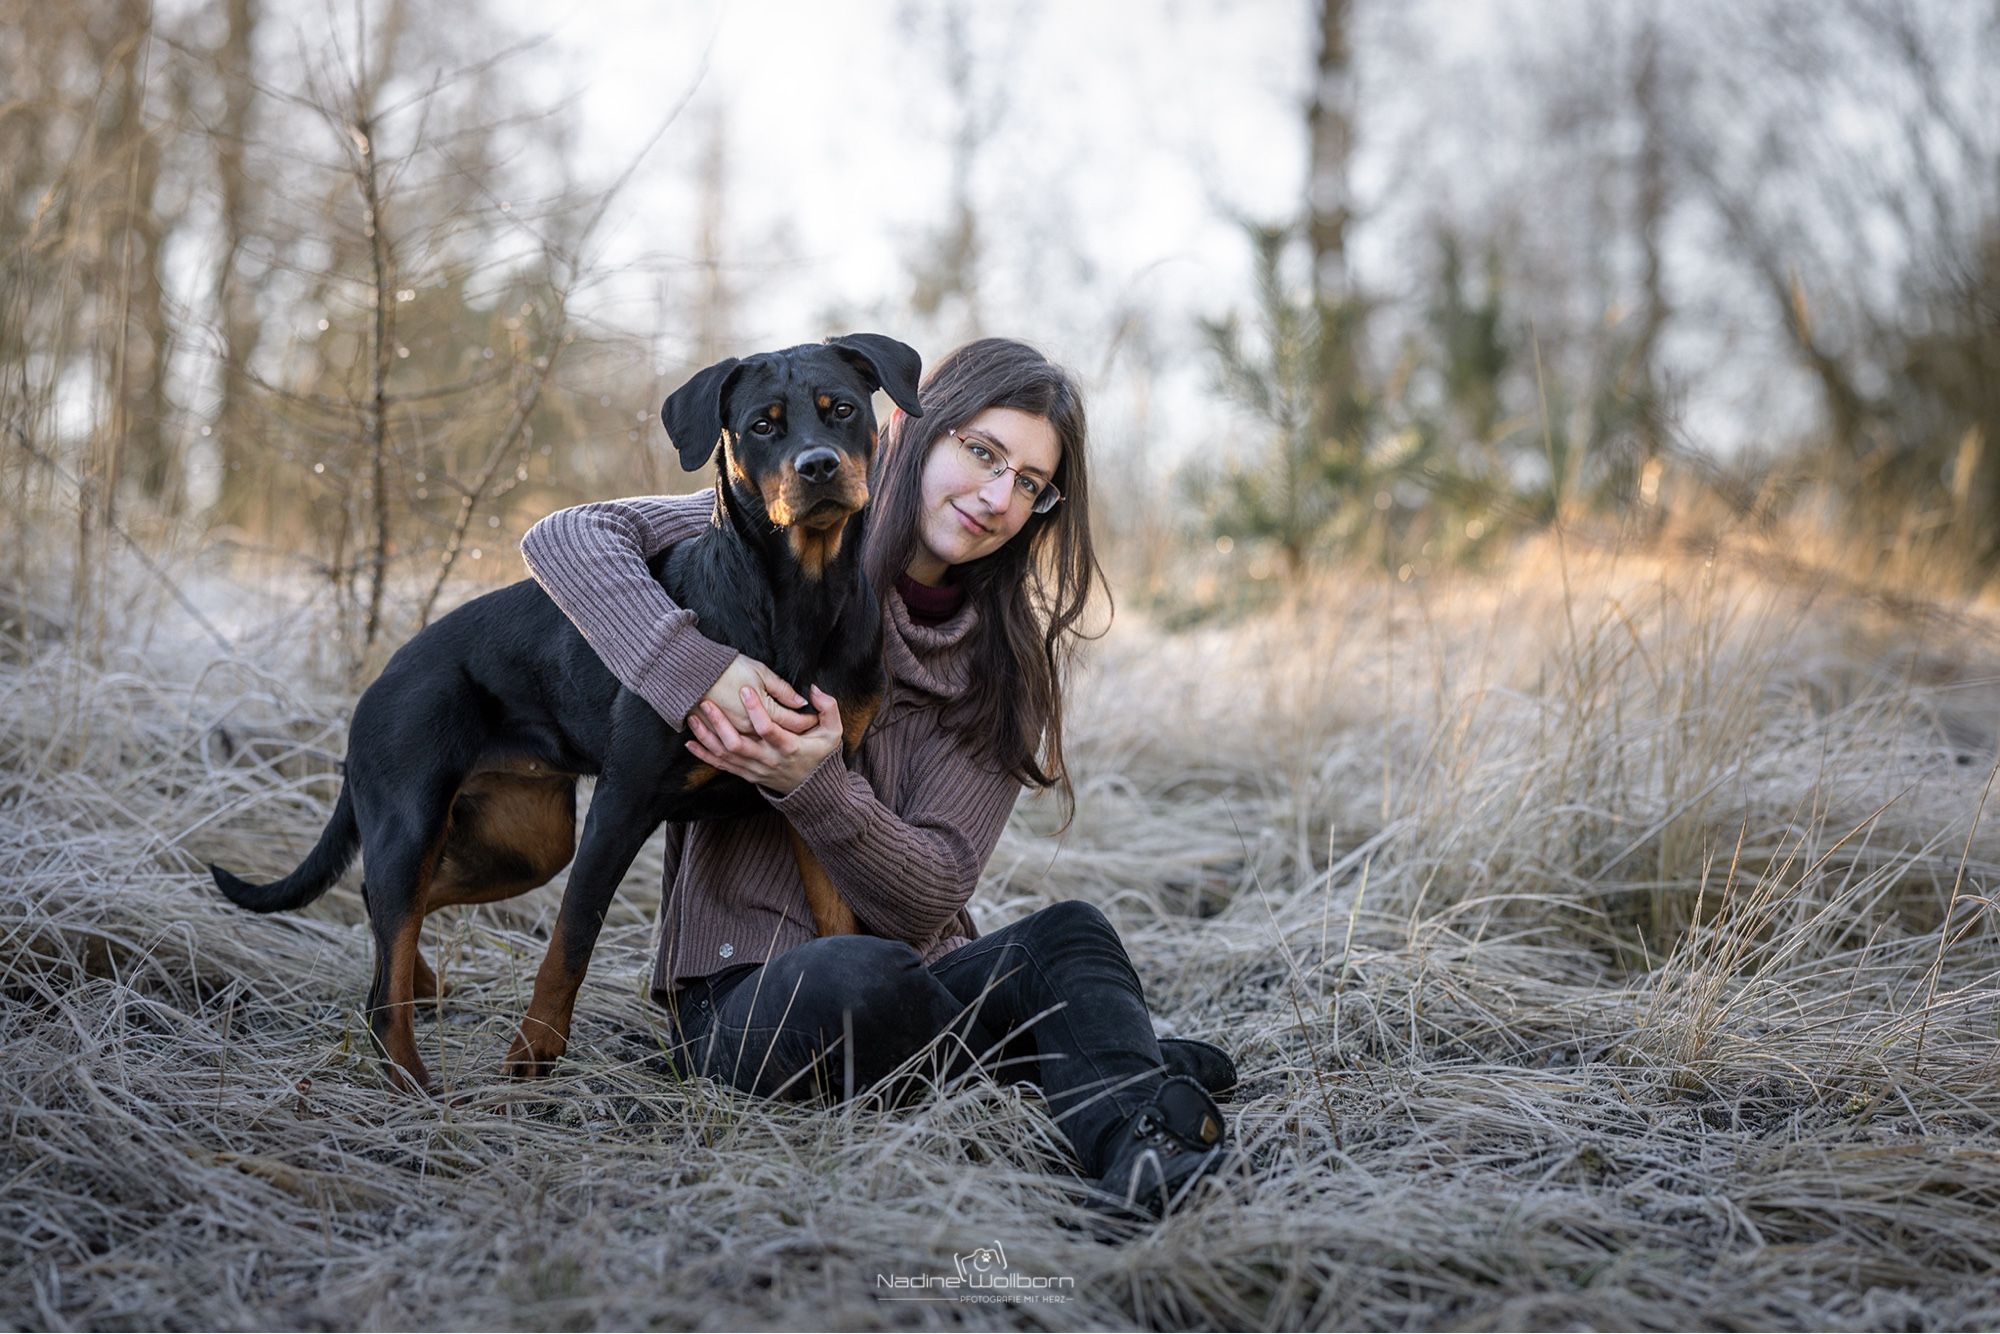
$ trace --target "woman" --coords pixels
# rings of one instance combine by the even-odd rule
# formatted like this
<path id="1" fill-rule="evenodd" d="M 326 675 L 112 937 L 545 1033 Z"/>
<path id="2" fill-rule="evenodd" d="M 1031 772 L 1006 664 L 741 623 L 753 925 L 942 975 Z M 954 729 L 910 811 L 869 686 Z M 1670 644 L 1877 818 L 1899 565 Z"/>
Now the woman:
<path id="1" fill-rule="evenodd" d="M 692 1068 L 751 1092 L 791 1097 L 860 1091 L 929 1049 L 954 1069 L 971 1060 L 1039 1084 L 1084 1168 L 1114 1204 L 1157 1214 L 1186 1184 L 1235 1158 L 1211 1092 L 1235 1083 L 1228 1056 L 1204 1043 L 1156 1040 L 1137 976 L 1113 928 L 1092 904 L 1063 902 L 979 938 L 964 908 L 1023 785 L 1071 793 L 1063 762 L 1062 689 L 1098 569 L 1089 532 L 1084 406 L 1074 380 L 1030 346 L 986 338 L 952 352 L 923 379 L 921 419 L 894 414 L 876 454 L 864 565 L 883 603 L 890 696 L 849 766 L 842 759 L 838 705 L 814 687 L 807 701 L 766 667 L 704 637 L 647 572 L 646 559 L 707 525 L 709 494 L 597 503 L 555 513 L 529 531 L 522 546 L 532 572 L 620 680 L 689 734 L 688 747 L 705 762 L 759 785 L 770 811 L 732 821 L 670 825 L 655 994 L 673 1013 L 679 1049 Z M 870 935 L 816 937 L 791 848 L 793 830 L 816 856 Z"/>

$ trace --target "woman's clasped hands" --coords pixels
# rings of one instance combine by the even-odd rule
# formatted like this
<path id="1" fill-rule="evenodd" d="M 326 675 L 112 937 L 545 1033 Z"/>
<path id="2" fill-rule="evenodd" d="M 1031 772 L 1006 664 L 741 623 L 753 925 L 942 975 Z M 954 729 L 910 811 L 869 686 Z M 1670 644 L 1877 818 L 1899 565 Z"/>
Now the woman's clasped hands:
<path id="1" fill-rule="evenodd" d="M 816 767 L 843 745 L 842 724 L 837 702 L 816 686 L 810 688 L 810 701 L 800 698 L 788 683 L 750 659 L 741 656 L 686 718 L 689 751 L 704 762 L 783 796 L 795 790 Z M 736 709 L 723 708 L 731 685 L 735 686 Z M 745 683 L 738 667 L 747 667 L 758 683 Z"/>

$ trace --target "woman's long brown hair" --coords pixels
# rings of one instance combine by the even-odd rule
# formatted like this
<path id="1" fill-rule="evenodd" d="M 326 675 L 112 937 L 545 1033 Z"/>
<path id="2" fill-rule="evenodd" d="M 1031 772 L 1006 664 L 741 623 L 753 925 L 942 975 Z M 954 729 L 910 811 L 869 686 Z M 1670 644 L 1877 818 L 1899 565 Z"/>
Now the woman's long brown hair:
<path id="1" fill-rule="evenodd" d="M 1067 823 L 1075 798 L 1063 758 L 1063 688 L 1087 634 L 1081 623 L 1094 589 L 1104 581 L 1090 535 L 1085 411 L 1073 376 L 1025 343 L 990 337 L 963 345 L 933 365 L 919 388 L 924 417 L 895 414 L 877 452 L 865 568 L 879 598 L 887 600 L 918 550 L 922 469 L 944 433 L 991 407 L 1011 408 L 1045 418 L 1054 429 L 1061 451 L 1052 479 L 1063 497 L 1051 511 L 1030 516 L 1024 528 L 998 550 L 953 569 L 978 618 L 970 646 L 973 688 L 947 707 L 945 726 L 975 740 L 986 757 L 1029 787 L 1060 789 Z"/>

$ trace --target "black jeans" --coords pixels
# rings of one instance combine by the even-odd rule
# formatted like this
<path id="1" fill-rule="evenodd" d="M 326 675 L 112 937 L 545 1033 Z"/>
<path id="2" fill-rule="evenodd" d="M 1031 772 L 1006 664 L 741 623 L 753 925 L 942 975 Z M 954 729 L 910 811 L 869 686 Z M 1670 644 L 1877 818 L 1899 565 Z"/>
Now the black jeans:
<path id="1" fill-rule="evenodd" d="M 973 1067 L 1038 1085 L 1083 1167 L 1093 1177 L 1104 1170 L 1106 1140 L 1147 1103 L 1163 1079 L 1162 1058 L 1137 976 L 1116 931 L 1093 904 L 1067 900 L 960 947 L 929 966 L 904 942 L 869 936 L 819 937 L 762 964 L 741 965 L 682 987 L 673 1007 L 681 1068 L 760 1094 L 797 1100 L 849 1098 L 928 1051 L 912 1068 L 924 1075 L 954 1076 Z"/>

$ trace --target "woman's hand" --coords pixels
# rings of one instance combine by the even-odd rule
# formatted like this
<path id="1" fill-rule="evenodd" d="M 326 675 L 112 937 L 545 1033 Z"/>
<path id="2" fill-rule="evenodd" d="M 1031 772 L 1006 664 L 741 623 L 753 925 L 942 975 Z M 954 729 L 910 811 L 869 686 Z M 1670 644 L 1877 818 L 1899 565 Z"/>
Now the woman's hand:
<path id="1" fill-rule="evenodd" d="M 760 661 L 739 653 L 686 720 L 690 724 L 698 718 L 709 704 L 720 711 L 737 733 L 747 735 L 755 730 L 745 707 L 743 693 L 747 689 L 756 692 L 767 717 L 788 731 L 803 734 L 813 727 L 816 721 L 811 713 L 798 711 L 809 707 L 788 682 Z"/>
<path id="2" fill-rule="evenodd" d="M 749 720 L 749 729 L 739 730 L 723 710 L 706 698 L 686 720 L 694 738 L 686 743 L 690 752 L 706 763 L 782 795 L 791 793 L 823 760 L 842 746 L 843 736 L 837 701 L 814 686 L 809 693 L 818 717 L 807 730 L 794 732 L 774 718 L 754 689 L 745 686 L 740 703 Z"/>

